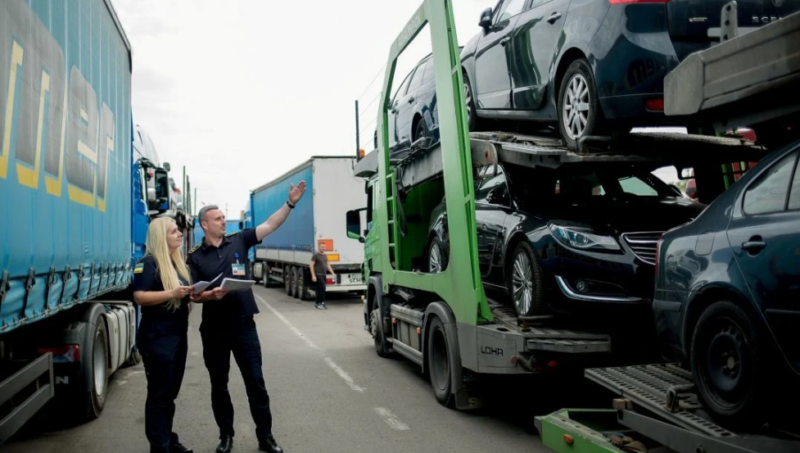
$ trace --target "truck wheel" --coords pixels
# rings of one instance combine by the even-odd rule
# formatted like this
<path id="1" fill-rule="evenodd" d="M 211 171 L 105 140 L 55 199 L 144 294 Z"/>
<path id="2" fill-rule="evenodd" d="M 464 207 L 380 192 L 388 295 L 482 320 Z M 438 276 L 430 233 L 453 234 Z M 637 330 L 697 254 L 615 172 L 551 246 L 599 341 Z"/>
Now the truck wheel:
<path id="1" fill-rule="evenodd" d="M 294 279 L 292 282 L 292 296 L 296 299 L 300 299 L 300 286 L 302 285 L 301 281 L 303 278 L 303 271 L 298 267 L 296 266 L 292 268 L 292 278 Z"/>
<path id="2" fill-rule="evenodd" d="M 394 354 L 386 339 L 384 332 L 384 326 L 381 317 L 379 308 L 375 307 L 370 314 L 370 332 L 373 337 L 377 355 L 384 358 L 389 358 Z"/>
<path id="3" fill-rule="evenodd" d="M 88 349 L 83 357 L 82 363 L 84 379 L 88 399 L 84 417 L 87 421 L 95 419 L 100 416 L 103 410 L 107 393 L 108 383 L 108 348 L 105 322 L 100 315 L 94 319 L 93 333 L 86 343 Z M 87 327 L 93 327 L 89 323 Z"/>
<path id="4" fill-rule="evenodd" d="M 446 407 L 454 407 L 455 397 L 452 391 L 452 371 L 453 366 L 449 351 L 449 343 L 444 325 L 440 319 L 434 316 L 428 328 L 427 352 L 430 381 L 436 398 L 439 403 Z"/>
<path id="5" fill-rule="evenodd" d="M 283 274 L 284 288 L 287 295 L 290 296 L 292 295 L 291 288 L 292 280 L 293 282 L 292 275 L 292 271 L 291 273 L 292 268 L 286 265 L 283 269 Z"/>
<path id="6" fill-rule="evenodd" d="M 756 329 L 746 312 L 736 304 L 728 301 L 719 301 L 709 306 L 701 315 L 694 330 L 691 346 L 691 366 L 698 392 L 707 409 L 721 422 L 730 426 L 754 426 L 763 419 L 763 395 L 768 386 L 766 381 L 769 359 L 764 356 Z"/>
<path id="7" fill-rule="evenodd" d="M 298 266 L 297 271 L 297 292 L 296 297 L 302 300 L 307 300 L 308 296 L 307 278 L 306 278 L 304 269 Z"/>
<path id="8" fill-rule="evenodd" d="M 262 284 L 264 288 L 269 288 L 271 283 L 269 278 L 268 267 L 267 265 L 262 263 L 261 265 L 262 277 Z"/>

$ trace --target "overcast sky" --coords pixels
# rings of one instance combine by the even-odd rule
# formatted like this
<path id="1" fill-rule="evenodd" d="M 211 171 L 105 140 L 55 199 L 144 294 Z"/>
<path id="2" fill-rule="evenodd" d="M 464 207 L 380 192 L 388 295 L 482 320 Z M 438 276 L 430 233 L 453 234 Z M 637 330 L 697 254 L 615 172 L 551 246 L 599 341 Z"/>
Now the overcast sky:
<path id="1" fill-rule="evenodd" d="M 170 163 L 178 187 L 184 165 L 194 187 L 198 189 L 197 203 L 227 205 L 229 218 L 237 218 L 246 205 L 249 191 L 287 172 L 313 155 L 352 155 L 356 153 L 354 101 L 359 98 L 362 110 L 362 143 L 368 141 L 374 128 L 378 102 L 368 105 L 380 94 L 383 73 L 369 86 L 380 70 L 385 66 L 390 46 L 422 0 L 327 0 L 272 2 L 258 0 L 112 0 L 133 48 L 133 121 L 149 133 L 162 160 Z M 480 31 L 477 24 L 483 8 L 494 6 L 495 0 L 454 0 L 454 9 L 460 45 Z M 430 39 L 427 30 L 405 54 L 397 75 L 401 81 L 419 58 L 430 52 Z"/>

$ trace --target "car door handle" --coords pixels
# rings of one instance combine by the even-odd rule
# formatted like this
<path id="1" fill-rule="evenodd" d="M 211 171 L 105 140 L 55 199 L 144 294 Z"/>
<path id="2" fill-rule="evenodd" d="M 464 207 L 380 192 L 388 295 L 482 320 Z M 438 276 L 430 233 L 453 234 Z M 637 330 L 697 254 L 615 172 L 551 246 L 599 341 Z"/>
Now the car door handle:
<path id="1" fill-rule="evenodd" d="M 408 100 L 409 105 L 410 104 L 414 103 L 415 99 L 414 97 L 410 97 Z"/>
<path id="2" fill-rule="evenodd" d="M 502 39 L 499 42 L 501 46 L 506 46 L 506 44 L 510 41 L 510 37 L 506 37 Z"/>
<path id="3" fill-rule="evenodd" d="M 742 244 L 742 249 L 751 253 L 757 253 L 766 247 L 766 243 L 760 238 L 756 237 Z"/>
<path id="4" fill-rule="evenodd" d="M 547 20 L 548 23 L 553 24 L 559 19 L 562 17 L 562 14 L 558 12 L 555 12 L 549 16 Z"/>

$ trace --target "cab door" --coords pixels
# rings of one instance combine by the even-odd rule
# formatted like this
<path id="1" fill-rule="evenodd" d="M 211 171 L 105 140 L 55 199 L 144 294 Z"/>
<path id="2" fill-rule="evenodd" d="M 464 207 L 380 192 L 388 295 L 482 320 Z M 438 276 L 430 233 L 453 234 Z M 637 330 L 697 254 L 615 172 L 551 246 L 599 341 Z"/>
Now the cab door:
<path id="1" fill-rule="evenodd" d="M 475 78 L 473 89 L 476 94 L 478 109 L 511 109 L 511 80 L 508 68 L 511 36 L 520 14 L 524 10 L 528 0 L 502 0 L 494 12 L 491 25 L 485 28 L 476 49 Z"/>

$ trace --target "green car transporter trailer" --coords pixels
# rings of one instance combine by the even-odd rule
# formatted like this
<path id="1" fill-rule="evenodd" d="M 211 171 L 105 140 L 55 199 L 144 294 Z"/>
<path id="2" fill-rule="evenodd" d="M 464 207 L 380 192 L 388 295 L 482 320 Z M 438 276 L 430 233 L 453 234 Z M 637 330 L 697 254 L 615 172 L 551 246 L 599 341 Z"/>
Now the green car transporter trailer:
<path id="1" fill-rule="evenodd" d="M 355 173 L 368 179 L 367 231 L 362 230 L 360 209 L 347 214 L 348 235 L 365 243 L 365 277 L 369 283 L 365 303 L 365 326 L 374 337 L 376 352 L 383 357 L 396 352 L 421 366 L 430 377 L 436 399 L 443 405 L 467 410 L 481 405 L 470 390 L 471 374 L 534 374 L 560 363 L 587 364 L 611 351 L 610 337 L 601 334 L 568 330 L 549 325 L 549 316 L 518 317 L 485 295 L 478 263 L 473 166 L 508 162 L 520 165 L 544 165 L 553 167 L 566 163 L 630 159 L 636 151 L 646 147 L 651 157 L 681 151 L 689 158 L 695 149 L 723 154 L 727 161 L 746 160 L 760 149 L 739 140 L 691 136 L 662 138 L 639 133 L 616 140 L 587 136 L 575 151 L 566 149 L 556 139 L 497 133 L 469 133 L 462 75 L 451 0 L 425 0 L 391 47 L 378 115 L 379 147 L 359 163 Z M 676 366 L 660 364 L 586 370 L 587 377 L 621 394 L 611 410 L 567 409 L 535 419 L 545 445 L 558 452 L 645 451 L 640 448 L 660 445 L 677 452 L 716 452 L 795 451 L 799 442 L 775 436 L 739 436 L 698 415 L 690 373 Z M 752 93 L 777 93 L 799 77 L 795 66 L 766 61 L 776 55 L 758 48 L 779 39 L 786 48 L 797 47 L 800 15 L 796 14 L 738 38 L 734 29 L 723 35 L 734 39 L 689 57 L 665 79 L 665 113 L 673 115 L 694 115 L 721 130 L 773 121 L 800 111 L 796 96 L 775 96 L 770 108 L 752 100 Z M 394 162 L 388 151 L 388 107 L 397 58 L 426 24 L 430 25 L 441 141 L 432 145 L 426 137 L 414 143 L 408 156 Z M 445 194 L 450 244 L 448 266 L 439 273 L 421 273 L 415 256 L 427 243 L 427 225 L 412 220 L 425 217 Z M 741 77 L 723 78 L 738 67 L 741 72 L 757 64 L 771 68 Z M 723 14 L 736 14 L 734 2 L 723 9 Z M 717 192 L 727 189 L 728 181 L 719 182 Z"/>

